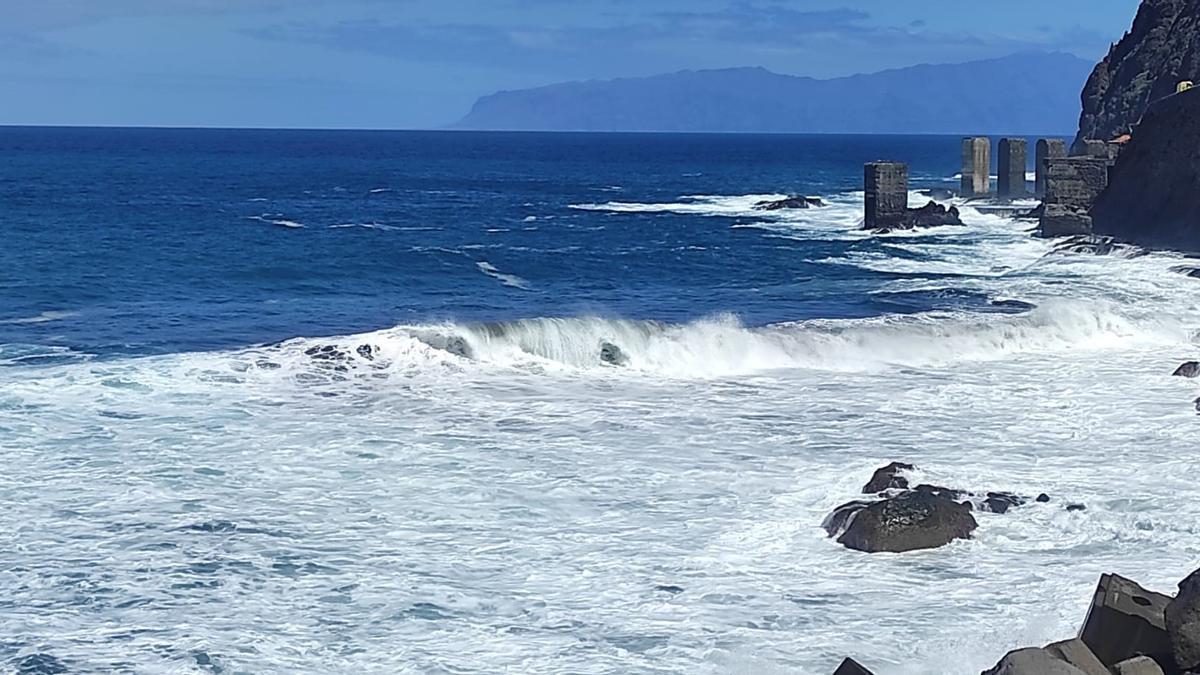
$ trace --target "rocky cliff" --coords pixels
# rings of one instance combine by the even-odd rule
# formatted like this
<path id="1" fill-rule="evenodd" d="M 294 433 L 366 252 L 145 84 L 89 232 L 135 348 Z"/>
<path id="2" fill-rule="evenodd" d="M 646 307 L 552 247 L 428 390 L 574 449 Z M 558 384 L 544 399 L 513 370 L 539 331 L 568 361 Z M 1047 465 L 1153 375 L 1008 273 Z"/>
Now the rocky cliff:
<path id="1" fill-rule="evenodd" d="M 1086 84 L 1082 98 L 1083 107 L 1078 138 L 1110 140 L 1130 131 L 1152 102 L 1173 93 L 1180 80 L 1200 80 L 1200 0 L 1143 0 L 1132 28 L 1095 69 Z"/>
<path id="2" fill-rule="evenodd" d="M 1094 231 L 1145 246 L 1200 252 L 1200 89 L 1195 89 L 1158 102 L 1151 106 L 1134 132 L 1133 138 L 1111 170 L 1109 185 L 1091 209 Z"/>

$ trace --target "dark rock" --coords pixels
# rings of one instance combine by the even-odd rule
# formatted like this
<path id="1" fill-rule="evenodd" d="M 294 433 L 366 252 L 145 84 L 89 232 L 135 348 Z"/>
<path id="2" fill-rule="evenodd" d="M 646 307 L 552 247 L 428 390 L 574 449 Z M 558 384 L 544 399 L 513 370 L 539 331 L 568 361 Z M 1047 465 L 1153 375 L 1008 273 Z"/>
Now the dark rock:
<path id="1" fill-rule="evenodd" d="M 846 658 L 833 673 L 833 675 L 872 675 L 874 674 L 856 661 L 850 658 Z"/>
<path id="2" fill-rule="evenodd" d="M 990 512 L 1000 514 L 1005 514 L 1010 508 L 1022 506 L 1026 503 L 1026 499 L 1015 494 L 1002 492 L 989 492 L 983 503 L 984 507 Z"/>
<path id="3" fill-rule="evenodd" d="M 1200 569 L 1180 582 L 1178 594 L 1165 608 L 1165 626 L 1170 639 L 1176 664 L 1184 670 L 1200 669 Z"/>
<path id="4" fill-rule="evenodd" d="M 963 491 L 939 486 L 925 484 L 921 484 L 915 487 L 916 491 L 933 495 L 956 501 L 961 500 L 970 495 Z"/>
<path id="5" fill-rule="evenodd" d="M 1036 501 L 1040 503 L 1047 503 L 1051 501 L 1050 496 L 1044 493 L 1037 495 Z"/>
<path id="6" fill-rule="evenodd" d="M 361 357 L 369 361 L 373 361 L 375 358 L 375 348 L 370 345 L 360 345 L 356 350 L 357 354 Z"/>
<path id="7" fill-rule="evenodd" d="M 864 501 L 859 500 L 847 503 L 838 507 L 823 521 L 822 526 L 830 537 L 837 536 L 844 532 L 853 517 L 866 508 L 876 502 Z"/>
<path id="8" fill-rule="evenodd" d="M 1078 138 L 1110 140 L 1131 132 L 1151 107 L 1151 103 L 1173 94 L 1179 81 L 1195 79 L 1200 72 L 1200 20 L 1195 3 L 1188 0 L 1146 0 L 1141 6 L 1131 28 L 1095 69 L 1086 84 L 1082 96 L 1083 107 Z"/>
<path id="9" fill-rule="evenodd" d="M 1066 511 L 1071 512 L 1082 512 L 1087 510 L 1086 505 L 1080 504 L 1070 504 L 1066 506 Z"/>
<path id="10" fill-rule="evenodd" d="M 628 356 L 617 346 L 608 342 L 602 342 L 600 352 L 600 360 L 604 363 L 615 366 L 626 366 L 629 362 Z"/>
<path id="11" fill-rule="evenodd" d="M 1036 648 L 1031 648 L 1010 652 L 991 670 L 986 671 L 981 675 L 1087 675 L 1084 671 L 1065 661 L 1058 658 L 1047 650 Z"/>
<path id="12" fill-rule="evenodd" d="M 821 207 L 826 205 L 822 199 L 814 197 L 790 197 L 785 199 L 775 200 L 768 200 L 757 202 L 754 207 L 756 210 L 773 211 L 791 209 L 806 209 L 812 207 Z"/>
<path id="13" fill-rule="evenodd" d="M 1146 590 L 1131 580 L 1105 573 L 1101 578 L 1079 637 L 1105 665 L 1110 667 L 1139 655 L 1148 655 L 1158 660 L 1171 658 L 1172 649 L 1165 623 L 1164 612 L 1172 598 Z"/>
<path id="14" fill-rule="evenodd" d="M 1200 398 L 1198 398 L 1194 400 L 1194 406 L 1197 412 L 1200 413 Z"/>
<path id="15" fill-rule="evenodd" d="M 874 503 L 858 512 L 838 541 L 849 548 L 866 552 L 902 552 L 941 547 L 957 539 L 969 538 L 977 525 L 968 508 L 950 499 L 928 492 L 915 491 Z"/>
<path id="16" fill-rule="evenodd" d="M 862 493 L 867 494 L 878 493 L 893 488 L 904 489 L 909 487 L 908 480 L 899 472 L 915 470 L 914 466 L 910 464 L 899 462 L 892 463 L 875 471 L 871 479 L 863 488 Z"/>
<path id="17" fill-rule="evenodd" d="M 52 655 L 41 653 L 36 653 L 21 658 L 16 664 L 16 675 L 58 675 L 70 672 L 64 663 Z"/>
<path id="18" fill-rule="evenodd" d="M 673 585 L 660 585 L 655 587 L 656 591 L 668 593 L 673 594 L 679 594 L 684 592 L 686 590 L 681 587 Z"/>
<path id="19" fill-rule="evenodd" d="M 1200 362 L 1195 361 L 1192 361 L 1181 364 L 1174 372 L 1172 376 L 1188 378 L 1193 378 L 1200 377 Z"/>
<path id="20" fill-rule="evenodd" d="M 963 226 L 958 208 L 953 206 L 948 208 L 932 201 L 922 207 L 908 210 L 907 228 L 915 228 L 945 226 Z"/>

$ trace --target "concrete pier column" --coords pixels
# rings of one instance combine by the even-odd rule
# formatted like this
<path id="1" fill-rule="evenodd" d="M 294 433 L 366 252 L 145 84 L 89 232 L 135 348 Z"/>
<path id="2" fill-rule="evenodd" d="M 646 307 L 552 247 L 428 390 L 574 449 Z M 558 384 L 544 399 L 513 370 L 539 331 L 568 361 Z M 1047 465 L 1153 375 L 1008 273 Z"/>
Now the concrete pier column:
<path id="1" fill-rule="evenodd" d="M 963 163 L 961 193 L 966 197 L 990 194 L 990 139 L 983 137 L 968 137 L 963 139 Z"/>
<path id="2" fill-rule="evenodd" d="M 1027 161 L 1027 140 L 1023 138 L 1002 138 L 999 144 L 998 175 L 997 195 L 1002 198 L 1024 197 L 1027 191 L 1026 185 Z"/>
<path id="3" fill-rule="evenodd" d="M 881 161 L 866 164 L 864 173 L 865 207 L 864 228 L 869 230 L 894 227 L 902 223 L 907 214 L 908 198 L 908 166 L 902 163 Z"/>
<path id="4" fill-rule="evenodd" d="M 1036 174 L 1035 185 L 1035 194 L 1039 197 L 1045 195 L 1049 160 L 1067 157 L 1067 148 L 1066 141 L 1062 139 L 1041 139 L 1036 143 L 1035 158 L 1035 170 Z"/>

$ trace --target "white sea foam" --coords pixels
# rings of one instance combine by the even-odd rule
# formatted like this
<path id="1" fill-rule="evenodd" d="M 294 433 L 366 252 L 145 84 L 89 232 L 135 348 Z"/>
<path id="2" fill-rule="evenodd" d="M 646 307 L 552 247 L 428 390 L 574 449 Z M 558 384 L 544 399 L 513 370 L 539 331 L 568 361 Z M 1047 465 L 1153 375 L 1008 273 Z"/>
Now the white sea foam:
<path id="1" fill-rule="evenodd" d="M 524 290 L 530 290 L 531 287 L 528 281 L 518 276 L 502 272 L 489 262 L 483 261 L 477 263 L 477 268 L 483 273 L 488 276 L 496 279 L 507 286 Z"/>
<path id="2" fill-rule="evenodd" d="M 11 345 L 0 348 L 0 456 L 5 459 L 0 530 L 11 533 L 11 566 L 0 575 L 9 609 L 0 615 L 3 632 L 89 670 L 192 671 L 201 652 L 227 671 L 622 673 L 829 672 L 849 653 L 883 673 L 979 673 L 1009 649 L 1073 636 L 1101 572 L 1123 573 L 1165 592 L 1194 568 L 1199 502 L 1193 498 L 1196 382 L 1169 376 L 1179 361 L 1196 357 L 1197 281 L 1168 271 L 1179 258 L 1157 254 L 1128 259 L 1065 255 L 1026 235 L 1027 225 L 963 208 L 967 226 L 920 237 L 886 238 L 888 254 L 838 261 L 907 274 L 874 290 L 880 294 L 956 289 L 1031 303 L 1036 310 L 1006 315 L 960 312 L 748 326 L 728 315 L 677 325 L 602 317 L 546 318 L 494 324 L 426 324 L 232 351 L 81 361 L 64 352 Z M 826 540 L 818 524 L 832 507 L 855 497 L 873 468 L 891 460 L 913 461 L 931 483 L 1052 495 L 1055 501 L 979 517 L 977 537 L 937 551 L 869 557 Z M 762 236 L 858 237 L 849 195 L 831 197 L 829 207 L 761 219 Z M 605 344 L 618 347 L 629 361 L 621 367 L 600 359 Z M 505 273 L 482 261 L 479 270 L 504 282 Z M 1066 502 L 1086 502 L 1087 512 L 1067 513 Z M 734 208 L 711 197 L 711 210 Z"/>
<path id="3" fill-rule="evenodd" d="M 69 311 L 52 311 L 46 311 L 34 316 L 16 318 L 12 319 L 0 320 L 0 324 L 17 325 L 26 325 L 46 323 L 58 321 L 77 315 L 77 312 Z"/>

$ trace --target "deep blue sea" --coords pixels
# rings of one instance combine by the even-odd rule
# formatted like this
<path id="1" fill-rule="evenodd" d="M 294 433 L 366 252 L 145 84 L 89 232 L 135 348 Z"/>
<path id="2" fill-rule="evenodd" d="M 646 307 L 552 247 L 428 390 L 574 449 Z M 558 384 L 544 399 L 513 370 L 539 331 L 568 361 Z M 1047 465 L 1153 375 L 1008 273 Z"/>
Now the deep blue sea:
<path id="1" fill-rule="evenodd" d="M 1193 493 L 1196 386 L 1169 373 L 1196 352 L 1197 281 L 1171 271 L 1179 255 L 1073 255 L 1029 234 L 1032 225 L 957 199 L 966 225 L 876 236 L 862 230 L 862 164 L 879 158 L 909 162 L 913 206 L 928 201 L 917 189 L 957 187 L 959 137 L 642 135 L 0 128 L 0 536 L 0 671 L 23 673 L 829 673 L 849 654 L 883 674 L 979 673 L 1011 648 L 1073 636 L 1101 572 L 1121 573 L 1164 591 L 1195 567 L 1200 501 L 1178 498 Z M 916 479 L 968 489 L 1051 494 L 1053 502 L 980 515 L 975 537 L 932 552 L 870 556 L 828 540 L 820 524 L 829 510 L 856 497 L 874 468 L 896 459 L 917 464 Z M 793 194 L 821 197 L 822 207 L 765 213 L 756 203 Z"/>

